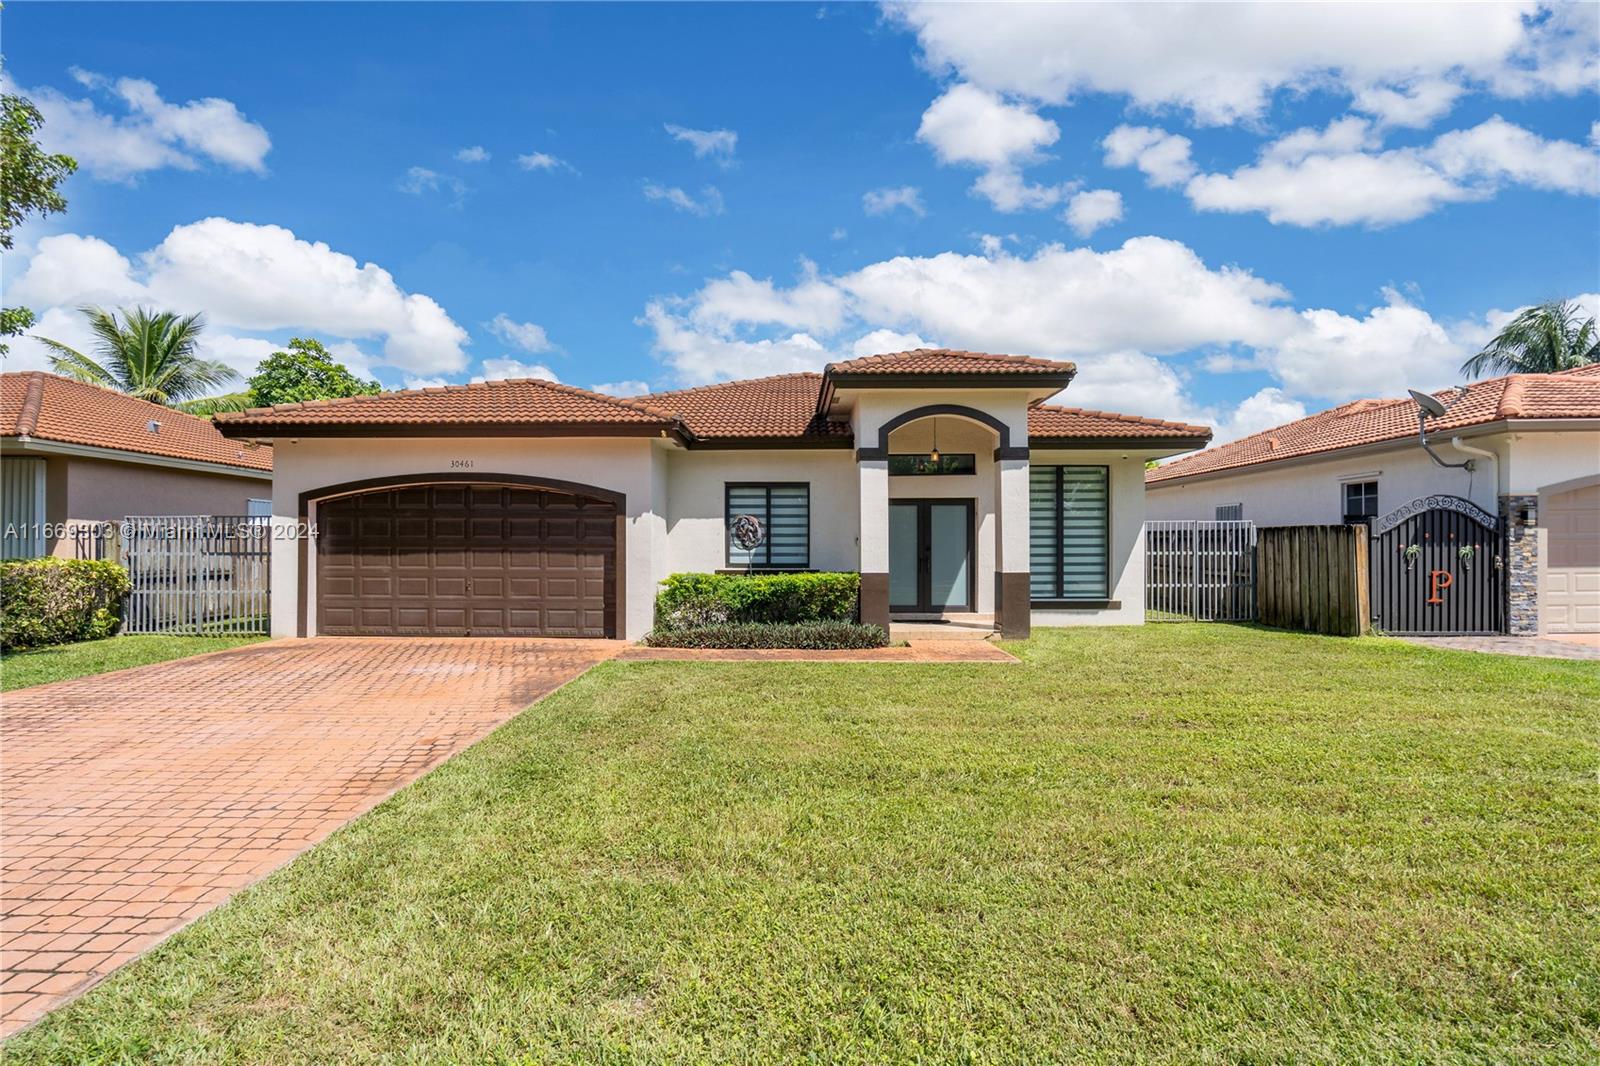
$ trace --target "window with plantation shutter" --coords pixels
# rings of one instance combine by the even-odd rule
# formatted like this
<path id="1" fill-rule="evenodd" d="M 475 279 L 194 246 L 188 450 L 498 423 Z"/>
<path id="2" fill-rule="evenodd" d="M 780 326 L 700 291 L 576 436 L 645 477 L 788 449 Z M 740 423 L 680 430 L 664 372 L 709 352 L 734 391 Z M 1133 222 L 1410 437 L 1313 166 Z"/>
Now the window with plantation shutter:
<path id="1" fill-rule="evenodd" d="M 802 569 L 809 567 L 809 483 L 728 483 L 725 487 L 725 532 L 728 566 L 733 567 Z M 732 522 L 738 515 L 752 515 L 760 521 L 765 534 L 763 542 L 750 551 L 740 547 L 732 536 Z"/>
<path id="2" fill-rule="evenodd" d="M 1030 595 L 1037 600 L 1105 599 L 1108 595 L 1109 503 L 1108 467 L 1032 465 L 1030 472 Z"/>

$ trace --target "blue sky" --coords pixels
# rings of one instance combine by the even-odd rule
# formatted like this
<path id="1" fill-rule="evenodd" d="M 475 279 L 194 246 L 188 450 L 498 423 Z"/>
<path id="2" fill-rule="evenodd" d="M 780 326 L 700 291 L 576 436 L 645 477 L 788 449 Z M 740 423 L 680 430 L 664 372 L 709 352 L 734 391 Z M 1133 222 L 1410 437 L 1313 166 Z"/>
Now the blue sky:
<path id="1" fill-rule="evenodd" d="M 1064 400 L 1098 408 L 1206 420 L 1231 436 L 1357 396 L 1452 383 L 1459 362 L 1519 305 L 1600 291 L 1595 6 L 1507 5 L 1315 8 L 702 6 L 36 4 L 5 5 L 6 80 L 46 112 L 45 143 L 80 156 L 67 214 L 27 225 L 3 268 L 8 297 L 41 313 L 40 334 L 82 341 L 74 305 L 146 303 L 208 314 L 212 353 L 244 371 L 292 334 L 316 335 L 387 386 L 533 373 L 624 392 L 819 367 L 830 359 L 924 343 L 1071 358 L 1081 371 Z M 13 369 L 40 364 L 40 347 L 24 338 L 8 360 Z"/>

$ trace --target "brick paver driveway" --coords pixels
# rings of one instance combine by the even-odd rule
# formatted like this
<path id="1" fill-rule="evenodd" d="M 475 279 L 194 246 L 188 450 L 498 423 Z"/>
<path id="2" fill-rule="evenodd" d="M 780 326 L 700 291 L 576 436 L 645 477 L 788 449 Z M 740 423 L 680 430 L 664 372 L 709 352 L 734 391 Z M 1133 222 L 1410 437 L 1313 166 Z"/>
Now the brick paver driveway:
<path id="1" fill-rule="evenodd" d="M 276 642 L 6 693 L 0 712 L 0 1035 L 13 1032 L 88 986 L 502 723 L 532 701 L 625 647 L 609 641 L 426 639 L 316 639 Z"/>

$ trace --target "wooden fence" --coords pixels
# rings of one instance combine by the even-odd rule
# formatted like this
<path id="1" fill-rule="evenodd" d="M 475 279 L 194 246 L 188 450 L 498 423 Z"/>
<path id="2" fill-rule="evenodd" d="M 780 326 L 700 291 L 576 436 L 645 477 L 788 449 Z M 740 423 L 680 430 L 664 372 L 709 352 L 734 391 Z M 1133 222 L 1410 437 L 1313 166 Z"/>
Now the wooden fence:
<path id="1" fill-rule="evenodd" d="M 1258 529 L 1257 596 L 1261 624 L 1322 634 L 1350 636 L 1364 635 L 1370 631 L 1369 534 L 1366 525 L 1266 527 Z"/>

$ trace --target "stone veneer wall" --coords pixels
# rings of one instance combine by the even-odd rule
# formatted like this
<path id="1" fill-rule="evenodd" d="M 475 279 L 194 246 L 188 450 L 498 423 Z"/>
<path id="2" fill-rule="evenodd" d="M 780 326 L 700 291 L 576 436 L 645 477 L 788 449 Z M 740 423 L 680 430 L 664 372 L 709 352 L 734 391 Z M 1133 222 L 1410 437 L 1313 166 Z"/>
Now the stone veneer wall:
<path id="1" fill-rule="evenodd" d="M 1537 527 L 1522 522 L 1521 516 L 1525 510 L 1534 510 L 1538 503 L 1538 495 L 1502 495 L 1499 499 L 1500 514 L 1506 523 L 1507 535 L 1506 581 L 1507 595 L 1507 632 L 1512 635 L 1538 635 L 1539 626 Z"/>

